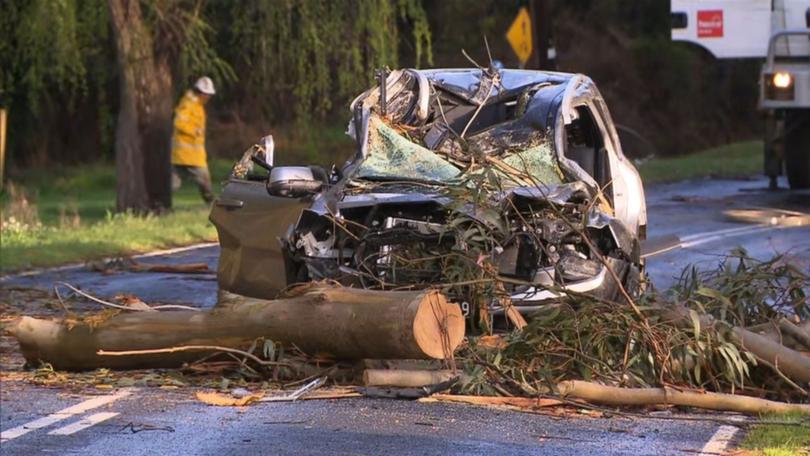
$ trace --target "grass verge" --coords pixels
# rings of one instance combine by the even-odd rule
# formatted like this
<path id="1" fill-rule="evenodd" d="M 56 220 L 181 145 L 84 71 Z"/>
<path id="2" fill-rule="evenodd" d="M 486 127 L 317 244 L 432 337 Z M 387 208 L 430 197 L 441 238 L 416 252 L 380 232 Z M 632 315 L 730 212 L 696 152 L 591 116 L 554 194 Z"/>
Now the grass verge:
<path id="1" fill-rule="evenodd" d="M 216 234 L 212 225 L 206 221 L 208 208 L 178 210 L 168 215 L 140 217 L 127 214 L 112 214 L 103 221 L 80 226 L 74 229 L 63 229 L 57 226 L 43 226 L 36 229 L 16 230 L 3 231 L 2 262 L 3 272 L 37 266 L 49 266 L 105 256 L 125 255 L 173 246 L 185 245 L 203 241 L 216 241 Z"/>
<path id="2" fill-rule="evenodd" d="M 745 456 L 785 456 L 810 455 L 810 428 L 806 425 L 781 425 L 767 424 L 753 427 L 748 433 L 739 447 L 746 450 Z M 803 418 L 798 415 L 774 415 L 765 417 L 769 420 L 777 421 L 800 422 Z"/>
<path id="3" fill-rule="evenodd" d="M 113 165 L 100 163 L 86 166 L 62 168 L 53 170 L 33 170 L 14 176 L 16 184 L 9 185 L 6 189 L 17 188 L 2 195 L 3 227 L 0 233 L 0 271 L 4 273 L 35 267 L 44 267 L 108 256 L 125 255 L 158 249 L 216 240 L 216 232 L 212 224 L 207 220 L 209 208 L 201 199 L 193 182 L 185 182 L 173 198 L 173 212 L 162 216 L 141 217 L 130 214 L 115 214 L 115 173 Z M 210 165 L 214 182 L 219 182 L 226 177 L 232 164 L 231 160 L 213 160 Z"/>
<path id="4" fill-rule="evenodd" d="M 114 166 L 107 162 L 76 167 L 44 167 L 11 174 L 1 198 L 3 228 L 0 232 L 0 274 L 30 268 L 51 266 L 109 256 L 126 255 L 158 249 L 216 240 L 216 231 L 208 219 L 209 208 L 202 201 L 194 184 L 187 181 L 173 197 L 173 213 L 158 217 L 139 217 L 129 214 L 114 214 L 116 180 Z M 342 163 L 353 152 L 351 140 L 345 135 L 343 122 L 319 126 L 305 133 L 276 127 L 276 164 L 282 165 Z M 215 124 L 211 150 L 226 151 L 238 158 L 249 145 L 267 132 L 245 131 Z M 212 159 L 209 164 L 216 193 L 219 183 L 226 179 L 235 158 Z"/>
<path id="5" fill-rule="evenodd" d="M 748 176 L 762 172 L 763 150 L 763 145 L 761 141 L 747 141 L 722 146 L 683 156 L 667 158 L 654 158 L 644 162 L 637 166 L 645 184 L 670 182 L 703 177 L 733 177 Z"/>

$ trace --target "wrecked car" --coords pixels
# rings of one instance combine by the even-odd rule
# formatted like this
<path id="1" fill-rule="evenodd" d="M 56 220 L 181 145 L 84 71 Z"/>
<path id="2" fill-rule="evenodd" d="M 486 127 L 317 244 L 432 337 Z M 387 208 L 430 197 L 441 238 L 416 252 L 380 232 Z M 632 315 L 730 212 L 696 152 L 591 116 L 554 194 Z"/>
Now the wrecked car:
<path id="1" fill-rule="evenodd" d="M 253 297 L 272 298 L 293 283 L 328 280 L 349 286 L 390 290 L 441 287 L 470 314 L 483 307 L 496 314 L 509 304 L 526 315 L 570 292 L 618 300 L 618 280 L 627 290 L 638 290 L 644 272 L 639 243 L 646 235 L 646 207 L 640 175 L 624 155 L 606 104 L 592 80 L 582 74 L 492 69 L 398 70 L 378 74 L 378 84 L 353 100 L 348 133 L 356 142 L 356 151 L 345 165 L 327 170 L 318 166 L 273 166 L 273 138 L 267 137 L 246 152 L 215 202 L 210 217 L 218 230 L 221 252 L 217 279 L 222 290 Z M 495 294 L 483 294 L 480 285 L 495 277 Z"/>

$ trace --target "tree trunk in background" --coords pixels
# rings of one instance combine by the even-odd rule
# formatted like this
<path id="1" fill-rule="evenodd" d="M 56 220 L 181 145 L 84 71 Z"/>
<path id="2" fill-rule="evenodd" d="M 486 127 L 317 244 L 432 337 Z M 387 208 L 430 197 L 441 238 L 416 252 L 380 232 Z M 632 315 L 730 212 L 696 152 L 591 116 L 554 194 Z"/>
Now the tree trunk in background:
<path id="1" fill-rule="evenodd" d="M 170 154 L 169 148 L 172 120 L 172 86 L 170 69 L 165 59 L 155 58 L 151 34 L 143 22 L 139 0 L 108 0 L 113 33 L 116 43 L 120 90 L 120 105 L 115 134 L 117 189 L 117 211 L 132 210 L 136 212 L 159 212 L 171 207 Z"/>

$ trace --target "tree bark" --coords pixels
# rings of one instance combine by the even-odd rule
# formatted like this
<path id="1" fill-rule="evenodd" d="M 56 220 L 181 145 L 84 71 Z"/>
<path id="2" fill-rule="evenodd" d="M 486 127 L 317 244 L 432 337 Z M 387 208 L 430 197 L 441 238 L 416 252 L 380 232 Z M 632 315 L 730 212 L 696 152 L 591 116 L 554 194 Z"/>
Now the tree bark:
<path id="1" fill-rule="evenodd" d="M 804 387 L 810 383 L 810 357 L 789 348 L 762 335 L 753 332 L 745 328 L 728 326 L 716 320 L 711 316 L 703 314 L 699 316 L 701 328 L 713 327 L 726 331 L 731 335 L 730 340 L 740 349 L 749 351 L 758 358 L 777 368 L 782 373 L 789 378 L 798 382 Z M 665 311 L 665 317 L 671 321 L 686 326 L 692 325 L 689 310 L 682 306 L 672 306 Z"/>
<path id="2" fill-rule="evenodd" d="M 757 334 L 794 350 L 801 351 L 807 351 L 810 347 L 810 320 L 805 320 L 795 324 L 783 318 L 777 321 L 773 321 L 745 328 L 747 330 Z M 786 328 L 787 324 L 792 327 Z M 797 335 L 796 331 L 802 333 Z"/>
<path id="3" fill-rule="evenodd" d="M 758 358 L 763 360 L 776 368 L 788 377 L 800 383 L 804 388 L 810 383 L 810 357 L 798 352 L 758 334 L 751 332 L 739 327 L 733 327 L 732 330 L 738 341 L 737 345 L 741 348 L 750 352 Z"/>
<path id="4" fill-rule="evenodd" d="M 212 345 L 244 350 L 260 337 L 277 342 L 292 344 L 309 354 L 328 355 L 339 359 L 444 358 L 451 355 L 463 339 L 465 326 L 459 306 L 446 301 L 445 297 L 436 291 L 392 292 L 315 286 L 298 296 L 276 300 L 261 300 L 228 294 L 229 306 L 205 312 L 184 311 L 127 313 L 93 324 L 82 322 L 73 324 L 22 317 L 7 329 L 19 342 L 27 362 L 45 361 L 58 369 L 81 370 L 104 367 L 121 369 L 130 368 L 171 367 L 194 361 L 217 350 L 187 350 L 165 353 L 112 356 L 98 355 L 99 350 L 108 352 L 161 349 L 194 345 Z"/>
<path id="5" fill-rule="evenodd" d="M 684 406 L 723 411 L 731 411 L 750 414 L 781 413 L 797 412 L 805 415 L 810 414 L 810 405 L 784 403 L 746 396 L 706 392 L 681 391 L 671 388 L 625 388 L 608 386 L 584 381 L 561 381 L 557 386 L 559 393 L 564 397 L 580 398 L 589 402 L 610 405 L 632 405 L 636 406 L 666 404 Z"/>
<path id="6" fill-rule="evenodd" d="M 153 211 L 159 212 L 171 207 L 171 190 L 170 141 L 172 114 L 172 85 L 170 69 L 167 60 L 155 56 L 152 37 L 142 18 L 139 0 L 108 0 L 113 33 L 116 43 L 119 74 L 120 109 L 117 120 L 115 137 L 117 189 L 117 211 L 132 210 L 139 213 Z"/>

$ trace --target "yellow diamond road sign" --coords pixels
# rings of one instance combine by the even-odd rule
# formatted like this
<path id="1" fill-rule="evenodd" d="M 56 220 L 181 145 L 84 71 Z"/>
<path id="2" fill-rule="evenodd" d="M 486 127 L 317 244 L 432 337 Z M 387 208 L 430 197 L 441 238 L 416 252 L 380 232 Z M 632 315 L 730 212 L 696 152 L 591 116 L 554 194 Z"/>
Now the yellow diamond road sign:
<path id="1" fill-rule="evenodd" d="M 528 12 L 526 8 L 522 7 L 519 11 L 515 19 L 506 34 L 507 39 L 522 65 L 525 65 L 532 53 L 532 37 L 531 20 Z"/>

